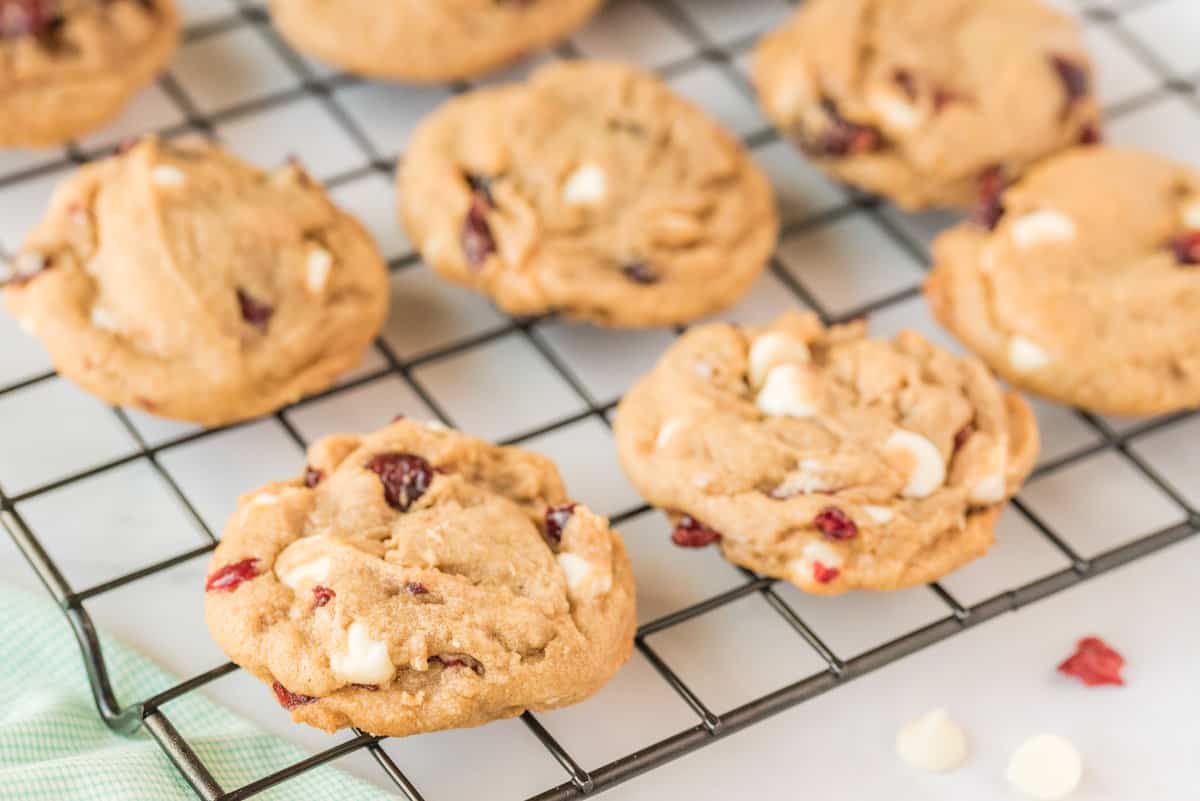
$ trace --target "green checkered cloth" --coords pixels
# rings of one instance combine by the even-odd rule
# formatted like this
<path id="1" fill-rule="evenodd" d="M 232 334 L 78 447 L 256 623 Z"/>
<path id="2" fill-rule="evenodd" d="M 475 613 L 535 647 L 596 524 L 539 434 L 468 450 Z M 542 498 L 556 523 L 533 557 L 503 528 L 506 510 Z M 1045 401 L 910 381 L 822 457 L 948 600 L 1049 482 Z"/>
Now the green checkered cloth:
<path id="1" fill-rule="evenodd" d="M 0 800 L 34 801 L 195 801 L 195 794 L 151 738 L 143 732 L 130 738 L 114 734 L 102 723 L 95 708 L 77 644 L 62 613 L 50 603 L 0 585 Z M 225 790 L 230 791 L 308 756 L 302 749 L 260 731 L 194 691 L 166 705 L 165 712 Z M 326 765 L 298 776 L 257 796 L 265 801 L 313 801 L 318 798 L 345 801 L 378 801 L 388 797 L 385 792 Z M 174 679 L 148 659 L 102 634 L 101 639 L 110 675 L 119 698 L 143 698 L 174 685 Z"/>

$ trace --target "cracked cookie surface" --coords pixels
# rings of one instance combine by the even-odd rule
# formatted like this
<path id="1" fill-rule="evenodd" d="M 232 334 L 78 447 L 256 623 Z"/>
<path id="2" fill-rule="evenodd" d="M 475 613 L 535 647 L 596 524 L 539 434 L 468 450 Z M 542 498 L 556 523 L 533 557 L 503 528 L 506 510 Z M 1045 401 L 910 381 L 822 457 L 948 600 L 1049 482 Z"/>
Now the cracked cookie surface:
<path id="1" fill-rule="evenodd" d="M 965 222 L 938 237 L 933 248 L 934 268 L 925 286 L 935 317 L 1009 382 L 1049 398 L 1105 414 L 1153 414 L 1200 406 L 1200 172 L 1155 155 L 1129 150 L 1093 147 L 1073 150 L 1045 162 L 999 196 L 989 225 Z"/>
<path id="2" fill-rule="evenodd" d="M 330 385 L 338 375 L 356 365 L 385 318 L 388 299 L 388 272 L 369 234 L 358 222 L 332 205 L 322 188 L 293 163 L 271 173 L 262 172 L 210 146 L 169 146 L 147 138 L 120 155 L 84 166 L 55 190 L 46 219 L 33 230 L 6 270 L 5 301 L 16 318 L 42 341 L 60 372 L 108 402 L 213 426 L 265 413 Z"/>
<path id="3" fill-rule="evenodd" d="M 556 42 L 586 22 L 595 12 L 603 0 L 373 0 L 268 0 L 273 22 L 294 48 L 357 74 L 380 78 L 424 82 L 447 81 L 475 77 Z"/>
<path id="4" fill-rule="evenodd" d="M 778 230 L 772 187 L 738 141 L 651 74 L 626 65 L 600 62 L 564 62 L 540 69 L 525 83 L 478 90 L 454 97 L 428 118 L 414 135 L 398 174 L 402 221 L 427 263 L 443 276 L 484 293 L 511 315 L 534 315 L 550 312 L 603 325 L 636 327 L 680 323 L 727 307 L 742 296 L 765 267 Z"/>
<path id="5" fill-rule="evenodd" d="M 123 109 L 129 98 L 162 70 L 178 44 L 180 19 L 173 0 L 0 0 L 0 147 L 26 147 L 55 145 L 101 127 Z"/>
<path id="6" fill-rule="evenodd" d="M 499 447 L 459 433 L 402 420 L 369 435 L 328 437 L 312 445 L 304 477 L 268 485 L 243 497 L 213 556 L 206 588 L 206 619 L 214 638 L 231 659 L 271 686 L 295 720 L 328 730 L 354 725 L 374 734 L 398 736 L 480 723 L 578 702 L 601 687 L 630 656 L 635 626 L 634 581 L 624 544 L 604 519 L 568 498 L 556 468 L 548 459 L 511 447 Z"/>
<path id="7" fill-rule="evenodd" d="M 891 341 L 868 339 L 862 321 L 825 329 L 812 314 L 792 313 L 758 329 L 718 323 L 688 330 L 622 400 L 614 428 L 621 462 L 634 485 L 650 503 L 666 511 L 676 525 L 673 541 L 684 548 L 716 544 L 728 560 L 763 574 L 784 579 L 811 593 L 834 594 L 853 589 L 891 590 L 931 581 L 985 552 L 993 541 L 993 527 L 1001 508 L 1031 470 L 1039 447 L 1036 424 L 1029 406 L 1015 394 L 1005 394 L 979 360 L 956 357 L 907 330 Z"/>
<path id="8" fill-rule="evenodd" d="M 810 0 L 781 28 L 763 38 L 755 53 L 754 80 L 761 104 L 775 125 L 832 176 L 850 185 L 888 197 L 908 210 L 934 206 L 970 206 L 995 173 L 1013 179 L 1043 157 L 1071 145 L 1096 141 L 1100 135 L 1098 106 L 1091 90 L 1091 69 L 1073 20 L 1035 0 Z"/>

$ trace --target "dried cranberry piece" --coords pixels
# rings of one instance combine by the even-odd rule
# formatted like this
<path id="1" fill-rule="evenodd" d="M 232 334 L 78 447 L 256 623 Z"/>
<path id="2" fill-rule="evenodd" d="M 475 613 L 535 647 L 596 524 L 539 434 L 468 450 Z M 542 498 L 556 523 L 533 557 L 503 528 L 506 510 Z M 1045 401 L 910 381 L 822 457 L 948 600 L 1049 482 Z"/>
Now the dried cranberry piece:
<path id="1" fill-rule="evenodd" d="M 720 540 L 722 535 L 718 532 L 712 529 L 688 515 L 683 515 L 679 520 L 671 535 L 672 542 L 679 547 L 695 548 L 705 547 Z"/>
<path id="2" fill-rule="evenodd" d="M 335 591 L 328 587 L 320 585 L 315 585 L 312 590 L 314 597 L 313 608 L 319 608 L 324 606 L 330 602 L 336 595 Z"/>
<path id="3" fill-rule="evenodd" d="M 14 38 L 31 35 L 42 36 L 50 32 L 57 25 L 61 25 L 62 21 L 58 0 L 0 0 L 0 38 Z"/>
<path id="4" fill-rule="evenodd" d="M 814 526 L 827 538 L 833 540 L 842 540 L 854 538 L 858 533 L 857 525 L 843 510 L 834 506 L 830 506 L 821 510 L 814 519 Z"/>
<path id="5" fill-rule="evenodd" d="M 934 87 L 933 94 L 933 108 L 935 112 L 940 112 L 949 104 L 955 102 L 962 102 L 968 100 L 969 96 L 964 95 L 954 90 L 939 85 Z"/>
<path id="6" fill-rule="evenodd" d="M 1078 134 L 1077 143 L 1084 146 L 1100 144 L 1103 140 L 1099 127 L 1094 122 L 1088 122 L 1081 127 Z"/>
<path id="7" fill-rule="evenodd" d="M 311 703 L 319 698 L 291 692 L 278 682 L 274 682 L 272 687 L 279 704 L 284 708 L 289 710 L 299 706 Z"/>
<path id="8" fill-rule="evenodd" d="M 1085 67 L 1071 59 L 1057 54 L 1051 54 L 1048 59 L 1063 85 L 1066 98 L 1065 114 L 1069 110 L 1071 105 L 1087 96 L 1090 91 L 1090 77 Z"/>
<path id="9" fill-rule="evenodd" d="M 621 271 L 626 278 L 634 283 L 645 285 L 657 283 L 660 279 L 659 274 L 650 265 L 643 261 L 634 261 L 622 265 Z"/>
<path id="10" fill-rule="evenodd" d="M 380 690 L 379 686 L 375 684 L 370 684 L 354 683 L 349 686 L 356 688 L 374 692 Z"/>
<path id="11" fill-rule="evenodd" d="M 994 230 L 1005 212 L 1002 200 L 1002 196 L 1006 183 L 1003 165 L 994 165 L 987 168 L 980 173 L 977 183 L 979 200 L 974 215 L 975 222 L 989 230 Z"/>
<path id="12" fill-rule="evenodd" d="M 366 465 L 366 469 L 376 473 L 382 482 L 386 501 L 393 508 L 399 511 L 405 511 L 424 494 L 432 482 L 434 471 L 427 461 L 420 456 L 404 453 L 386 453 L 374 456 Z"/>
<path id="13" fill-rule="evenodd" d="M 814 580 L 822 584 L 830 583 L 840 575 L 840 570 L 836 567 L 828 567 L 819 561 L 814 561 L 812 569 Z"/>
<path id="14" fill-rule="evenodd" d="M 1078 641 L 1075 653 L 1058 665 L 1057 670 L 1062 674 L 1079 678 L 1086 686 L 1113 685 L 1125 685 L 1120 673 L 1125 663 L 1123 656 L 1098 637 L 1090 636 Z"/>
<path id="15" fill-rule="evenodd" d="M 265 331 L 274 312 L 274 308 L 256 299 L 241 288 L 237 288 L 237 297 L 242 318 L 247 323 Z"/>
<path id="16" fill-rule="evenodd" d="M 1200 264 L 1200 231 L 1192 231 L 1174 237 L 1169 240 L 1168 245 L 1178 262 L 1182 265 L 1195 265 Z"/>
<path id="17" fill-rule="evenodd" d="M 872 127 L 852 122 L 841 116 L 835 101 L 829 98 L 823 98 L 820 104 L 827 117 L 828 125 L 808 142 L 808 148 L 815 156 L 840 157 L 857 155 L 876 150 L 882 145 L 883 139 L 879 131 Z"/>
<path id="18" fill-rule="evenodd" d="M 324 472 L 307 465 L 306 467 L 303 480 L 304 484 L 307 488 L 316 488 L 324 478 Z"/>
<path id="19" fill-rule="evenodd" d="M 968 423 L 956 432 L 953 443 L 955 453 L 963 447 L 975 431 L 974 424 Z"/>
<path id="20" fill-rule="evenodd" d="M 906 68 L 896 68 L 891 75 L 894 82 L 904 93 L 910 101 L 915 101 L 918 96 L 918 90 L 916 81 L 911 71 Z"/>
<path id="21" fill-rule="evenodd" d="M 406 582 L 405 587 L 406 591 L 413 595 L 424 595 L 429 593 L 428 588 L 423 584 L 419 582 Z"/>
<path id="22" fill-rule="evenodd" d="M 477 194 L 472 197 L 471 205 L 463 222 L 461 233 L 461 244 L 468 263 L 473 267 L 480 267 L 490 254 L 496 252 L 496 243 L 487 219 L 488 202 L 481 196 Z"/>
<path id="23" fill-rule="evenodd" d="M 232 592 L 241 584 L 260 575 L 257 559 L 249 558 L 221 567 L 207 578 L 204 591 L 209 592 L 219 591 L 224 592 Z"/>
<path id="24" fill-rule="evenodd" d="M 552 548 L 556 548 L 560 544 L 563 530 L 571 518 L 576 504 L 570 503 L 560 506 L 547 508 L 545 515 L 545 538 Z"/>
<path id="25" fill-rule="evenodd" d="M 467 667 L 474 671 L 477 675 L 483 675 L 484 671 L 484 666 L 480 661 L 469 655 L 458 653 L 451 653 L 433 657 L 429 661 L 442 663 L 443 668 L 448 669 L 460 667 Z"/>

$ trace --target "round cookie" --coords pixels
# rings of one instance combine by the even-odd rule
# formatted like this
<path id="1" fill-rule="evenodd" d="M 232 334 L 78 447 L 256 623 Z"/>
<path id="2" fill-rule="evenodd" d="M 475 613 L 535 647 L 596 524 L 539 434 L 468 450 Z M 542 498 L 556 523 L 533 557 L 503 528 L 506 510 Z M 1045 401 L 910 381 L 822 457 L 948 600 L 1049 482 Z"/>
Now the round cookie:
<path id="1" fill-rule="evenodd" d="M 590 19 L 603 0 L 378 0 L 268 0 L 273 21 L 285 38 L 298 50 L 354 73 L 378 78 L 423 82 L 441 82 L 478 76 L 560 40 Z"/>
<path id="2" fill-rule="evenodd" d="M 178 44 L 180 19 L 173 0 L 0 0 L 0 147 L 30 147 L 51 145 L 67 141 L 104 125 L 122 110 L 130 97 L 163 69 Z"/>
<path id="3" fill-rule="evenodd" d="M 1070 145 L 1099 140 L 1099 109 L 1091 90 L 1091 68 L 1073 20 L 1035 0 L 808 0 L 785 26 L 763 38 L 755 53 L 754 80 L 762 106 L 775 125 L 831 175 L 848 184 L 889 198 L 907 209 L 970 206 L 980 188 L 1016 176 L 1047 155 Z"/>
<path id="4" fill-rule="evenodd" d="M 561 62 L 538 69 L 527 83 L 481 89 L 452 98 L 426 120 L 412 138 L 399 172 L 401 217 L 410 237 L 432 268 L 449 279 L 489 295 L 502 309 L 517 316 L 550 312 L 603 325 L 631 327 L 677 324 L 730 306 L 746 292 L 767 263 L 779 227 L 770 184 L 739 143 L 710 118 L 649 73 L 627 65 L 602 62 Z"/>
<path id="5" fill-rule="evenodd" d="M 329 436 L 310 447 L 305 475 L 243 496 L 212 558 L 206 586 L 205 617 L 213 637 L 232 660 L 272 687 L 294 720 L 330 731 L 352 725 L 377 735 L 400 736 L 485 722 L 576 703 L 599 689 L 630 656 L 636 623 L 634 578 L 623 543 L 604 518 L 569 500 L 553 462 L 513 447 L 500 447 L 436 426 L 400 420 L 373 434 Z"/>
<path id="6" fill-rule="evenodd" d="M 854 589 L 895 590 L 935 579 L 988 551 L 999 511 L 1034 466 L 1039 437 L 1032 411 L 1019 396 L 1004 393 L 979 360 L 955 357 L 908 330 L 889 341 L 867 339 L 864 321 L 824 329 L 814 315 L 791 313 L 760 329 L 715 323 L 688 330 L 622 400 L 614 428 L 621 462 L 635 487 L 652 504 L 666 511 L 675 524 L 674 543 L 694 547 L 717 543 L 726 558 L 761 574 L 788 580 L 809 593 L 835 594 Z"/>
<path id="7" fill-rule="evenodd" d="M 989 204 L 991 212 L 975 222 L 961 224 L 940 236 L 933 245 L 934 268 L 926 284 L 926 294 L 937 318 L 1006 380 L 1038 394 L 1102 414 L 1157 414 L 1200 405 L 1200 172 L 1144 152 L 1095 147 L 1075 149 L 1045 162 Z"/>
<path id="8" fill-rule="evenodd" d="M 112 158 L 88 164 L 56 189 L 49 211 L 5 270 L 7 306 L 24 327 L 42 340 L 59 372 L 110 403 L 135 407 L 160 415 L 214 425 L 261 415 L 330 385 L 338 375 L 356 365 L 385 318 L 389 294 L 387 269 L 366 229 L 331 203 L 323 189 L 293 162 L 268 175 L 210 146 L 173 147 L 148 138 Z"/>

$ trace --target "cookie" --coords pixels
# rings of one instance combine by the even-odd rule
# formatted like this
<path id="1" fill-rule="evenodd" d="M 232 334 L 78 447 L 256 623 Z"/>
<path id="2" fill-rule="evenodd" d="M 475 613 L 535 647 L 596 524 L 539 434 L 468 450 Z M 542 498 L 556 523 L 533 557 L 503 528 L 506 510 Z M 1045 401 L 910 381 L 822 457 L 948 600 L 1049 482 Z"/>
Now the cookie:
<path id="1" fill-rule="evenodd" d="M 268 175 L 210 146 L 179 147 L 148 139 L 111 158 L 86 165 L 56 189 L 47 214 L 6 269 L 4 296 L 13 315 L 43 342 L 59 372 L 110 403 L 134 407 L 159 415 L 214 425 L 261 415 L 330 385 L 339 374 L 355 366 L 385 318 L 389 294 L 387 269 L 369 234 L 355 219 L 335 208 L 322 189 L 294 162 Z"/>
<path id="2" fill-rule="evenodd" d="M 765 575 L 784 579 L 811 593 L 835 594 L 854 589 L 893 590 L 931 581 L 988 551 L 1000 510 L 1031 470 L 1039 446 L 1033 412 L 1019 396 L 1004 393 L 979 360 L 953 356 L 909 330 L 890 341 L 869 339 L 862 320 L 825 329 L 812 314 L 791 313 L 762 328 L 744 328 L 722 323 L 693 328 L 678 339 L 652 371 L 635 385 L 619 405 L 615 428 L 620 461 L 635 487 L 651 504 L 665 510 L 674 523 L 673 542 L 686 548 L 717 544 L 726 559 Z"/>
<path id="3" fill-rule="evenodd" d="M 348 726 L 391 737 L 471 725 L 576 703 L 599 689 L 631 655 L 635 625 L 635 582 L 622 540 L 605 519 L 569 499 L 552 461 L 514 447 L 500 447 L 439 427 L 401 420 L 366 436 L 330 436 L 311 446 L 304 476 L 268 485 L 243 497 L 212 557 L 205 598 L 206 619 L 212 635 L 232 660 L 269 685 L 295 720 L 330 731 Z"/>
<path id="4" fill-rule="evenodd" d="M 1098 104 L 1091 90 L 1092 70 L 1073 20 L 1035 0 L 808 0 L 786 25 L 762 40 L 755 54 L 753 77 L 761 104 L 772 121 L 824 170 L 842 182 L 889 198 L 906 209 L 971 206 L 980 188 L 1019 175 L 1040 159 L 1071 145 L 1096 141 L 1100 134 Z"/>
<path id="5" fill-rule="evenodd" d="M 438 82 L 476 77 L 558 41 L 590 19 L 603 0 L 350 0 L 268 0 L 274 25 L 296 49 L 353 73 L 379 78 L 418 82 Z"/>
<path id="6" fill-rule="evenodd" d="M 770 184 L 737 141 L 700 110 L 675 94 L 654 75 L 624 64 L 600 62 L 563 62 L 541 68 L 525 83 L 476 90 L 451 99 L 425 121 L 412 138 L 398 175 L 402 223 L 426 260 L 442 276 L 486 294 L 511 315 L 536 315 L 550 312 L 603 325 L 633 327 L 678 324 L 729 306 L 746 292 L 767 263 L 777 232 L 777 216 Z"/>
<path id="7" fill-rule="evenodd" d="M 1104 414 L 1153 414 L 1200 406 L 1200 172 L 1147 153 L 1111 148 L 1079 148 L 1047 161 L 987 205 L 990 212 L 940 235 L 933 247 L 934 268 L 924 289 L 937 319 L 1008 382 L 1049 398 Z"/>
<path id="8" fill-rule="evenodd" d="M 118 115 L 133 94 L 151 81 L 164 67 L 178 44 L 180 20 L 173 0 L 0 0 L 0 147 L 35 147 L 61 143 L 97 129 Z"/>

